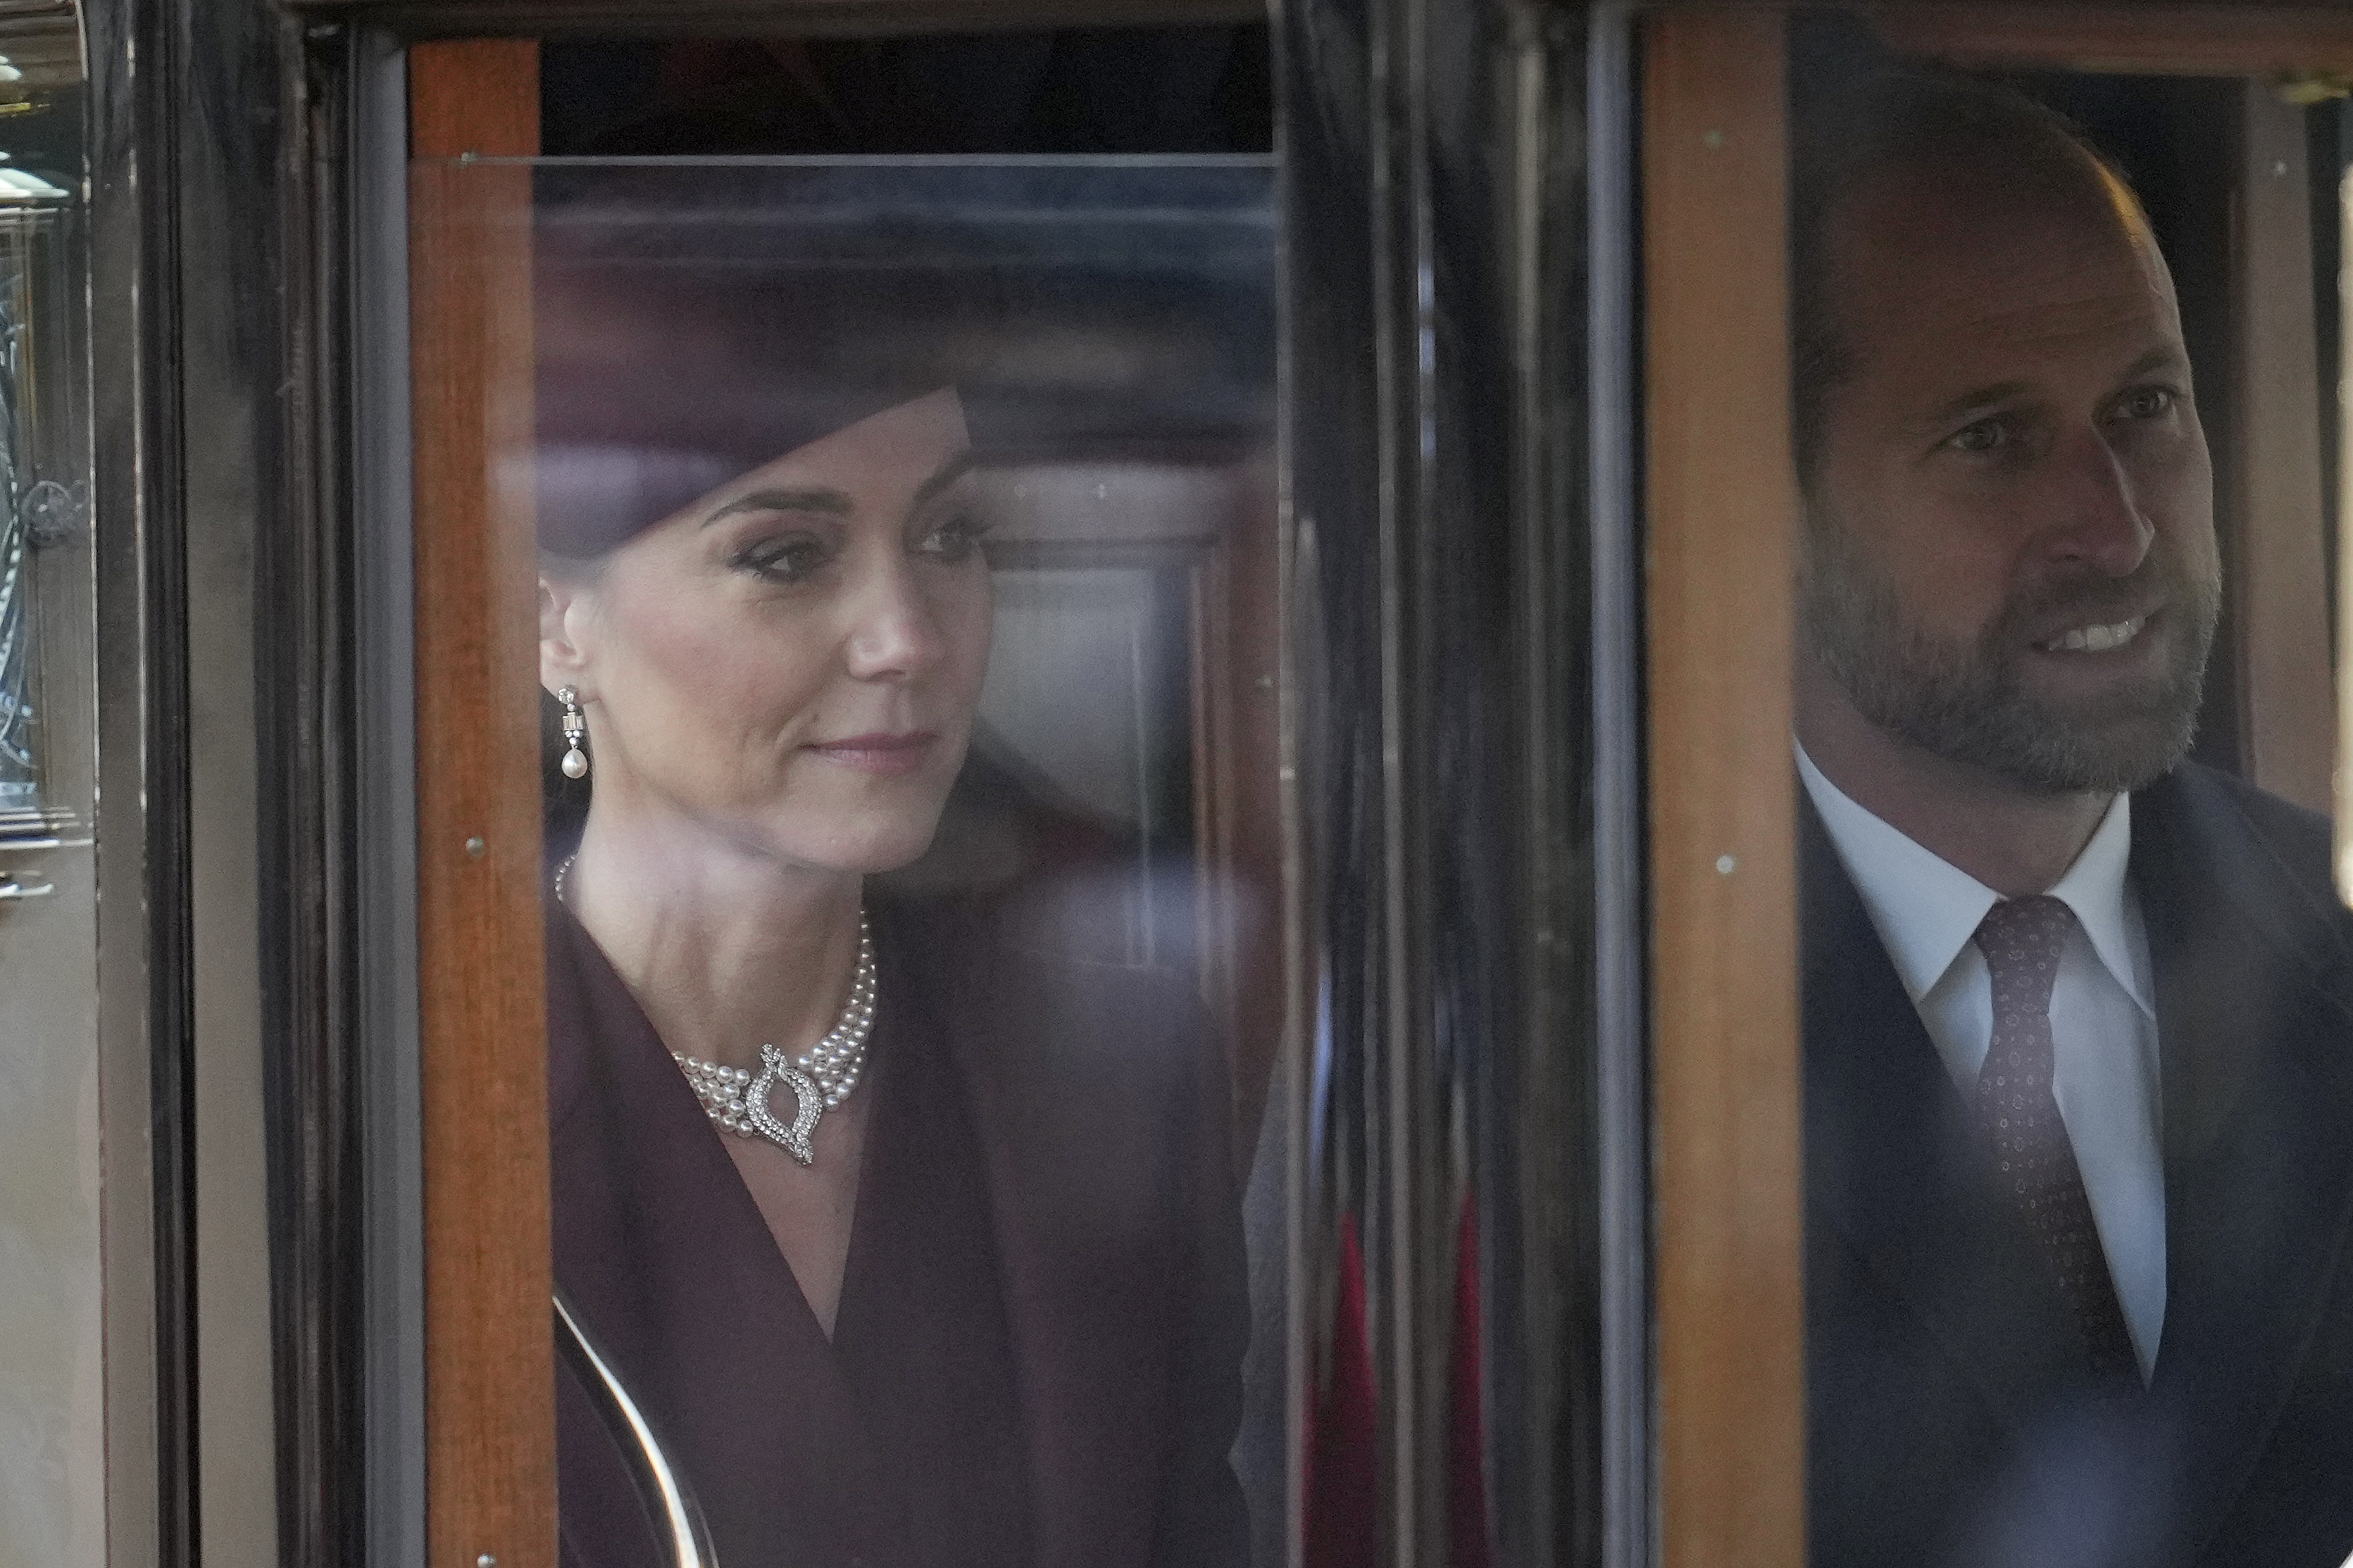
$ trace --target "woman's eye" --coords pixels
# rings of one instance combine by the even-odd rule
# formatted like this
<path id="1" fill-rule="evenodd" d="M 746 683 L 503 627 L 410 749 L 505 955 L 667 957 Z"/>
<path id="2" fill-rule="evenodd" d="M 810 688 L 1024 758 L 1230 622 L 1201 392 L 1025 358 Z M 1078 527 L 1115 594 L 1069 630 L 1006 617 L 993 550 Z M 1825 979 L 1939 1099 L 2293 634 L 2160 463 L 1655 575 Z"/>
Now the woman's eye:
<path id="1" fill-rule="evenodd" d="M 757 541 L 737 552 L 733 565 L 772 582 L 788 584 L 800 582 L 824 564 L 826 552 L 820 542 L 804 535 L 793 535 Z"/>
<path id="2" fill-rule="evenodd" d="M 986 526 L 968 517 L 958 517 L 930 531 L 918 543 L 919 552 L 932 559 L 949 563 L 962 563 L 973 555 L 987 531 Z"/>
<path id="3" fill-rule="evenodd" d="M 1948 438 L 1947 445 L 1957 450 L 1973 453 L 1981 453 L 1995 450 L 2009 442 L 2010 433 L 2005 425 L 1999 419 L 1988 419 L 1968 426 Z"/>

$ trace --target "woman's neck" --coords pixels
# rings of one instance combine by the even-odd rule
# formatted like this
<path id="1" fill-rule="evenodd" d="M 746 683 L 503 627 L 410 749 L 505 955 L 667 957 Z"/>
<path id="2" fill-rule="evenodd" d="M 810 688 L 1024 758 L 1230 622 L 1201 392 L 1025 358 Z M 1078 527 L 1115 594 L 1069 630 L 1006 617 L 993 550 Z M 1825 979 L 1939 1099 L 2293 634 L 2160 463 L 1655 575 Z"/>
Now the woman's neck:
<path id="1" fill-rule="evenodd" d="M 669 1050 L 709 1061 L 756 1069 L 761 1045 L 772 1043 L 794 1055 L 831 1028 L 849 995 L 857 958 L 862 878 L 787 864 L 690 826 L 591 810 L 579 850 L 565 880 L 565 901 L 632 992 Z"/>

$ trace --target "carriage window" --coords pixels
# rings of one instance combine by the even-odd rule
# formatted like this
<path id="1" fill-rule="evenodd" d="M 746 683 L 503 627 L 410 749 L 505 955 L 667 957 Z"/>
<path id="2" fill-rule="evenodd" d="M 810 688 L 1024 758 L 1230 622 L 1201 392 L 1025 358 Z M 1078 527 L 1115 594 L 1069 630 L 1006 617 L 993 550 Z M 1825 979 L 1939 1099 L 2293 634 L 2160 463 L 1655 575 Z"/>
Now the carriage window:
<path id="1" fill-rule="evenodd" d="M 105 1561 L 107 1503 L 104 1439 L 101 1114 L 141 1127 L 144 1118 L 100 1101 L 96 853 L 98 658 L 92 538 L 79 46 L 70 14 L 59 28 L 28 27 L 0 45 L 0 1143 L 8 1173 L 0 1184 L 0 1558 L 93 1566 Z"/>
<path id="2" fill-rule="evenodd" d="M 731 1561 L 1015 1563 L 1049 1547 L 1086 1559 L 1241 1563 L 1282 1509 L 1279 1434 L 1238 1468 L 1251 1333 L 1242 1205 L 1279 1026 L 1274 739 L 1272 167 L 1263 153 L 1060 156 L 452 160 L 424 174 L 419 245 L 483 290 L 495 521 L 535 557 L 534 655 L 542 694 L 558 1486 L 565 1549 L 585 1564 L 650 1563 L 673 1529 Z M 1254 1420 L 1280 1419 L 1280 1359 L 1248 1394 Z"/>
<path id="3" fill-rule="evenodd" d="M 2353 1503 L 2335 1479 L 2353 1459 L 2353 1289 L 2341 1261 L 2353 1170 L 2342 1128 L 2353 1104 L 2353 921 L 2332 893 L 2327 819 L 2335 731 L 2330 556 L 2340 429 L 2337 282 L 2342 106 L 2322 81 L 2026 72 L 1930 22 L 1874 36 L 1844 16 L 1812 16 L 1792 33 L 1792 420 L 1803 503 L 1796 712 L 1804 1036 L 1809 1529 L 1815 1561 L 2148 1561 L 2210 1548 L 2237 1559 L 2337 1564 L 2353 1549 Z"/>

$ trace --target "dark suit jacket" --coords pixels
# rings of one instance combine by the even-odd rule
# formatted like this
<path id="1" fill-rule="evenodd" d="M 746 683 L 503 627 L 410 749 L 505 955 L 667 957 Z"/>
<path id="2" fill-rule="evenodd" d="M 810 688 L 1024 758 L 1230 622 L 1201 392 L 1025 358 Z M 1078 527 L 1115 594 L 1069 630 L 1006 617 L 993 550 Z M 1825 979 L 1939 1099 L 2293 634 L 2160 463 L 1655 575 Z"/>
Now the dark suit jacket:
<path id="1" fill-rule="evenodd" d="M 2158 995 L 2168 1282 L 2164 1323 L 2151 1388 L 2119 1399 L 2093 1386 L 2082 1341 L 2021 1226 L 1988 1185 L 1986 1158 L 1966 1110 L 1810 804 L 1802 817 L 1810 1535 L 1816 1568 L 2197 1564 L 2199 1568 L 2338 1568 L 2353 1547 L 2353 1260 L 2345 1256 L 2353 1202 L 2353 925 L 2329 892 L 2326 824 L 2222 775 L 2188 763 L 2134 799 L 2131 874 L 2144 910 Z"/>
<path id="2" fill-rule="evenodd" d="M 745 1190 L 691 1093 L 618 978 L 567 912 L 551 910 L 549 1008 L 556 1280 L 699 1492 L 724 1568 L 883 1568 L 943 1560 L 905 1504 L 910 1465 L 961 1463 L 1027 1488 L 1026 1560 L 1042 1568 L 1238 1564 L 1247 1551 L 1241 1497 L 1226 1458 L 1240 1416 L 1240 1364 L 1249 1328 L 1220 1064 L 1188 986 L 1167 973 L 1073 964 L 1007 948 L 970 920 L 897 906 L 875 913 L 881 988 L 871 1077 L 882 1095 L 915 1053 L 929 1053 L 950 1110 L 873 1112 L 869 1152 L 966 1152 L 976 1222 L 962 1241 L 997 1289 L 963 1313 L 869 1301 L 908 1335 L 958 1334 L 934 1363 L 953 1366 L 969 1345 L 990 1361 L 962 1391 L 983 1431 L 1007 1407 L 1013 1455 L 921 1456 L 879 1450 L 873 1423 L 848 1385 Z M 638 1503 L 582 1389 L 565 1367 L 558 1378 L 561 1512 L 566 1568 L 632 1568 L 653 1562 Z M 878 1171 L 868 1165 L 839 1336 L 845 1335 Z M 902 1200 L 905 1248 L 929 1245 Z"/>

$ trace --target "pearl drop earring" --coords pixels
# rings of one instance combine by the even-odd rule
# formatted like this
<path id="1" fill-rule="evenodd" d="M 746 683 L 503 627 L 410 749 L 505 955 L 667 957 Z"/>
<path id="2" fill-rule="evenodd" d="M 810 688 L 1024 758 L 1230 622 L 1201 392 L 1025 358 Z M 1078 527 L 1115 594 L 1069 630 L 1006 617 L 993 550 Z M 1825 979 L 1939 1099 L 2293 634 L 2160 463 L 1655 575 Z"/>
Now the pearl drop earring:
<path id="1" fill-rule="evenodd" d="M 578 704 L 576 689 L 565 685 L 555 695 L 565 707 L 562 721 L 563 731 L 569 747 L 561 761 L 561 770 L 566 777 L 576 780 L 584 778 L 589 771 L 589 761 L 584 748 L 586 733 L 585 717 Z"/>

